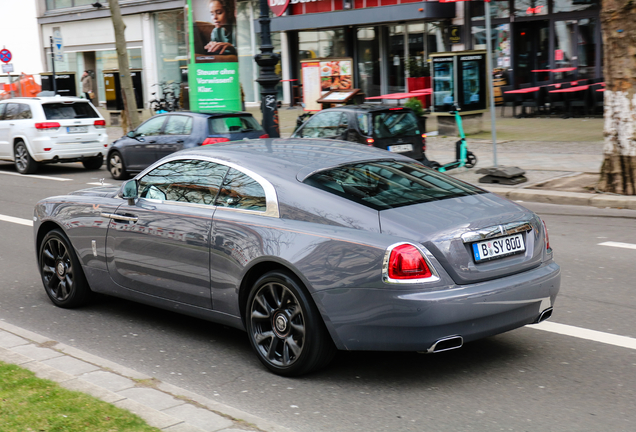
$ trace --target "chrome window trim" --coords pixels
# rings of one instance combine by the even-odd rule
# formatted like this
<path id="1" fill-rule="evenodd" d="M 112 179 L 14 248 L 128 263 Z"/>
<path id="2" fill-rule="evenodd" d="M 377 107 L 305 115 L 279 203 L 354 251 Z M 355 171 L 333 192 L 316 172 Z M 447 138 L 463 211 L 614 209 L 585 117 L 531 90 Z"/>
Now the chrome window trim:
<path id="1" fill-rule="evenodd" d="M 235 169 L 252 178 L 258 182 L 265 192 L 266 202 L 266 207 L 265 211 L 253 210 L 218 206 L 195 203 L 189 203 L 174 201 L 159 201 L 169 203 L 172 205 L 184 205 L 190 207 L 198 207 L 202 208 L 232 211 L 242 213 L 260 215 L 269 217 L 280 218 L 279 205 L 275 188 L 271 183 L 260 175 L 237 164 L 208 156 L 194 155 L 181 155 L 177 156 L 170 156 L 161 160 L 161 164 L 155 163 L 149 166 L 134 178 L 139 179 L 155 168 L 166 163 L 181 160 L 201 160 L 215 163 Z M 160 200 L 151 200 L 156 202 Z"/>
<path id="2" fill-rule="evenodd" d="M 425 251 L 420 245 L 409 242 L 399 242 L 389 246 L 385 252 L 382 268 L 382 278 L 384 283 L 391 284 L 416 284 L 437 282 L 441 280 L 438 272 L 432 264 Z M 431 276 L 426 278 L 412 279 L 394 279 L 389 277 L 388 271 L 389 259 L 392 251 L 397 247 L 405 244 L 413 246 L 419 251 L 431 272 Z"/>
<path id="3" fill-rule="evenodd" d="M 525 232 L 532 231 L 533 228 L 530 221 L 523 221 L 519 222 L 515 222 L 502 225 L 497 225 L 477 230 L 464 233 L 461 236 L 463 243 L 468 243 L 495 238 Z"/>

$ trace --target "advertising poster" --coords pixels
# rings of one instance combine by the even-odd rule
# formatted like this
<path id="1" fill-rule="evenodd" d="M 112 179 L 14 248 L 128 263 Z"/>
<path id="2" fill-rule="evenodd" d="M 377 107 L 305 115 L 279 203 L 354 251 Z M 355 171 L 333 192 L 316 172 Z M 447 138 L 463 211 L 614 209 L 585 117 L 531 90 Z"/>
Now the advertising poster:
<path id="1" fill-rule="evenodd" d="M 342 59 L 318 59 L 302 60 L 301 62 L 303 89 L 303 101 L 305 105 L 305 111 L 317 111 L 321 109 L 321 104 L 316 102 L 323 95 L 332 90 L 349 90 L 353 89 L 352 65 L 352 58 L 346 58 Z"/>
<path id="2" fill-rule="evenodd" d="M 237 49 L 236 40 L 236 0 L 188 0 L 188 10 L 190 57 L 188 68 L 189 93 L 190 97 L 190 109 L 196 112 L 220 110 L 241 110 L 241 102 Z"/>

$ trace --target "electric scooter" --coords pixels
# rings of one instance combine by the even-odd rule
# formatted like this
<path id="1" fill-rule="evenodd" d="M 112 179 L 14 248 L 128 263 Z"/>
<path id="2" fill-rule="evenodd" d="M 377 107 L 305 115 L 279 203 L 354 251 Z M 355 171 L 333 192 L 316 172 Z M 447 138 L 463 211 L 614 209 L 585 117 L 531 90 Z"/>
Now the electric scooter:
<path id="1" fill-rule="evenodd" d="M 456 143 L 456 160 L 452 162 L 442 165 L 434 161 L 430 161 L 428 165 L 430 168 L 438 170 L 440 172 L 445 172 L 449 170 L 462 167 L 471 168 L 475 166 L 477 162 L 477 157 L 472 152 L 468 151 L 461 117 L 459 113 L 459 109 L 455 104 L 454 110 L 449 112 L 449 114 L 454 115 L 458 128 L 460 139 Z"/>

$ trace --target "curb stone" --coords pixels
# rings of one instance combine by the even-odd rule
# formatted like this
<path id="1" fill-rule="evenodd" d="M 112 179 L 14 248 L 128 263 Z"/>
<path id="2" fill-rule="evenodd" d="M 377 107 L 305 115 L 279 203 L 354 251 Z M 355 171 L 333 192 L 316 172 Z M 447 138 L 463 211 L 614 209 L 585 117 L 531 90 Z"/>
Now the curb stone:
<path id="1" fill-rule="evenodd" d="M 513 188 L 494 187 L 481 185 L 480 186 L 489 191 L 505 197 L 511 200 L 516 200 L 554 204 L 569 205 L 590 206 L 600 208 L 615 208 L 636 210 L 636 196 L 628 196 L 604 194 L 593 194 L 574 192 L 555 191 Z"/>
<path id="2" fill-rule="evenodd" d="M 151 425 L 167 432 L 292 432 L 289 429 L 253 415 L 206 398 L 126 367 L 5 322 L 0 320 L 0 361 L 16 365 L 30 370 L 40 378 L 51 380 L 70 390 L 79 391 L 132 412 Z M 65 358 L 77 367 L 70 367 L 61 360 Z M 145 381 L 152 385 L 141 385 Z"/>

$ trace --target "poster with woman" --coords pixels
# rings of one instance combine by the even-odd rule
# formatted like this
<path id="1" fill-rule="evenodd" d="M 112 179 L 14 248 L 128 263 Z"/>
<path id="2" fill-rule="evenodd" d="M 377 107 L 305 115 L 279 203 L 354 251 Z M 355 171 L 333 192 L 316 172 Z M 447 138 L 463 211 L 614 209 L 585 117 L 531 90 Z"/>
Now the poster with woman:
<path id="1" fill-rule="evenodd" d="M 190 106 L 193 111 L 230 110 L 241 110 L 240 90 L 236 39 L 236 9 L 235 0 L 188 0 L 188 9 L 190 56 L 188 71 Z"/>

